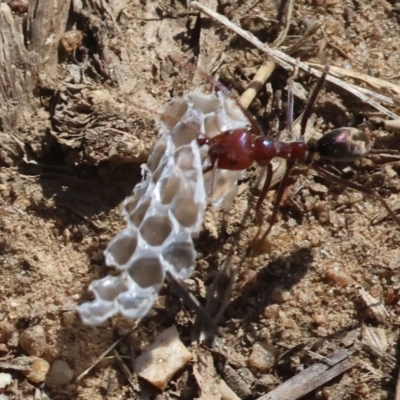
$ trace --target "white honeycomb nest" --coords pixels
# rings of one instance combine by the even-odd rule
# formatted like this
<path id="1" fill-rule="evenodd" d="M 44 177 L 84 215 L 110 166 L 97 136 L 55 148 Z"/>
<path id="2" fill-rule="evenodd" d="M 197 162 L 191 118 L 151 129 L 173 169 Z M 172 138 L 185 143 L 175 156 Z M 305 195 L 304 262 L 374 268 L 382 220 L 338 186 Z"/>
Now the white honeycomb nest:
<path id="1" fill-rule="evenodd" d="M 212 137 L 224 131 L 247 127 L 248 121 L 234 101 L 221 94 L 205 94 L 198 92 L 191 92 L 182 98 L 174 99 L 168 104 L 162 115 L 160 122 L 160 137 L 146 165 L 142 166 L 144 179 L 134 189 L 132 195 L 124 200 L 123 218 L 127 221 L 127 227 L 114 237 L 105 251 L 105 261 L 108 266 L 114 266 L 120 271 L 119 275 L 106 277 L 92 282 L 89 286 L 96 299 L 76 307 L 84 323 L 92 325 L 99 324 L 118 312 L 127 317 L 136 319 L 145 316 L 155 301 L 167 271 L 179 279 L 186 279 L 191 275 L 195 267 L 196 253 L 192 238 L 198 236 L 203 220 L 207 201 L 213 205 L 226 208 L 230 205 L 236 195 L 237 189 L 236 181 L 242 176 L 242 171 L 217 170 L 215 188 L 211 198 L 207 199 L 212 183 L 212 170 L 203 177 L 203 169 L 209 162 L 207 156 L 207 146 L 199 147 L 196 140 L 199 137 Z"/>

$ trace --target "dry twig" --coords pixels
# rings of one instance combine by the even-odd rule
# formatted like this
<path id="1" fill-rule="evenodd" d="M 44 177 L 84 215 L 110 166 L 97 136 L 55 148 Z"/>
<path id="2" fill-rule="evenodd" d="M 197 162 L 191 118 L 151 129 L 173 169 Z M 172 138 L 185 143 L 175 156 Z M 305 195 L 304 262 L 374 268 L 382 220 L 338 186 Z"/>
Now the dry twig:
<path id="1" fill-rule="evenodd" d="M 265 84 L 268 79 L 274 70 L 276 66 L 275 60 L 269 60 L 264 64 L 260 67 L 249 86 L 241 96 L 240 101 L 244 108 L 248 108 L 255 98 L 257 94 Z M 272 44 L 272 47 L 277 48 L 283 43 L 286 38 L 290 25 L 293 10 L 294 0 L 289 0 L 289 1 L 286 7 L 285 20 L 285 24 L 284 28 L 280 33 L 277 38 Z"/>
<path id="2" fill-rule="evenodd" d="M 296 65 L 303 70 L 318 77 L 322 76 L 322 72 L 312 67 L 307 63 L 299 61 L 281 51 L 272 48 L 259 40 L 249 32 L 242 29 L 238 26 L 234 24 L 225 17 L 209 9 L 198 2 L 192 2 L 190 6 L 204 13 L 210 17 L 218 21 L 251 43 L 256 47 L 270 56 L 275 62 L 288 71 L 292 71 Z M 386 101 L 390 104 L 394 104 L 394 101 L 390 98 L 370 91 L 368 97 L 358 86 L 350 84 L 342 80 L 331 75 L 327 75 L 326 80 L 336 85 L 349 92 L 371 106 L 383 113 L 391 119 L 397 119 L 400 117 L 371 98 L 372 93 L 382 101 Z"/>
<path id="3" fill-rule="evenodd" d="M 137 389 L 135 383 L 135 379 L 132 373 L 122 359 L 122 358 L 116 349 L 114 349 L 113 352 L 114 355 L 118 365 L 125 376 L 130 386 L 135 390 Z"/>
<path id="4" fill-rule="evenodd" d="M 351 368 L 353 364 L 349 358 L 351 353 L 344 349 L 342 349 L 330 356 L 329 359 L 335 365 L 331 367 L 328 365 L 321 363 L 316 363 L 292 378 L 286 381 L 276 388 L 267 394 L 260 397 L 256 400 L 296 400 L 307 394 Z"/>
<path id="5" fill-rule="evenodd" d="M 139 324 L 140 323 L 140 319 L 135 321 L 135 324 L 127 333 L 117 340 L 105 351 L 95 360 L 93 364 L 79 375 L 76 379 L 76 381 L 78 381 L 84 377 L 86 375 L 100 362 L 105 358 L 107 354 L 108 354 L 113 350 L 114 350 L 119 343 L 126 338 L 129 334 L 133 332 Z"/>

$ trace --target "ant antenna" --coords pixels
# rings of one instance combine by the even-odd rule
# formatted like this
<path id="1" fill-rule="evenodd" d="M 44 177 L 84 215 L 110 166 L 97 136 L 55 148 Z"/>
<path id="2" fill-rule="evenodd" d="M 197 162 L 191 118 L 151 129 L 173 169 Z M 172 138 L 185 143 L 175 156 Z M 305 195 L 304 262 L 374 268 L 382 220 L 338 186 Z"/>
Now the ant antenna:
<path id="1" fill-rule="evenodd" d="M 269 223 L 268 229 L 266 231 L 262 236 L 256 248 L 257 252 L 259 251 L 266 238 L 275 224 L 277 219 L 279 208 L 282 201 L 285 189 L 288 185 L 289 176 L 292 168 L 295 164 L 296 160 L 287 160 L 286 170 L 284 175 L 280 183 L 275 199 L 271 217 Z M 256 240 L 261 230 L 261 226 L 256 236 L 252 241 Z"/>
<path id="2" fill-rule="evenodd" d="M 325 64 L 325 68 L 314 89 L 311 95 L 307 104 L 301 120 L 301 130 L 300 137 L 304 138 L 304 135 L 306 130 L 306 126 L 308 121 L 311 116 L 313 109 L 314 105 L 318 95 L 322 88 L 329 71 L 329 64 Z"/>

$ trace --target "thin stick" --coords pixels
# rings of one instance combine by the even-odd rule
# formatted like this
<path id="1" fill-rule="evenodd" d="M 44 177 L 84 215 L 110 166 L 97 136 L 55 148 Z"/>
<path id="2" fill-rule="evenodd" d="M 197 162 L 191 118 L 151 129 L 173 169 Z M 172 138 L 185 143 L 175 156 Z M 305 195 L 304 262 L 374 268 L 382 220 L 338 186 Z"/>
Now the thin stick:
<path id="1" fill-rule="evenodd" d="M 128 367 L 122 359 L 120 355 L 117 350 L 115 350 L 114 348 L 113 353 L 120 368 L 122 372 L 125 376 L 128 381 L 129 384 L 135 391 L 136 389 L 132 372 L 130 371 Z"/>
<path id="2" fill-rule="evenodd" d="M 254 100 L 258 93 L 262 88 L 265 84 L 275 69 L 276 65 L 275 61 L 269 60 L 259 68 L 256 74 L 251 82 L 243 93 L 240 97 L 240 102 L 243 107 L 248 108 Z"/>
<path id="3" fill-rule="evenodd" d="M 167 270 L 166 275 L 169 282 L 175 291 L 176 291 L 186 304 L 194 310 L 198 316 L 202 318 L 203 325 L 207 330 L 209 334 L 216 335 L 222 336 L 212 319 L 210 315 L 199 302 L 187 289 L 182 282 L 180 282 Z"/>
<path id="4" fill-rule="evenodd" d="M 300 50 L 303 46 L 311 37 L 315 35 L 315 34 L 320 28 L 320 27 L 324 25 L 325 21 L 324 20 L 320 22 L 313 22 L 306 30 L 306 31 L 301 38 L 292 45 L 288 47 L 285 51 L 286 54 L 292 54 Z"/>
<path id="5" fill-rule="evenodd" d="M 244 108 L 248 108 L 254 100 L 258 93 L 265 84 L 268 79 L 272 73 L 275 69 L 276 65 L 275 61 L 270 60 L 260 67 L 249 86 L 241 96 L 240 101 Z M 290 26 L 293 10 L 294 0 L 289 0 L 285 12 L 285 24 L 284 28 L 276 39 L 271 46 L 275 48 L 279 47 L 283 43 L 287 36 Z"/>
<path id="6" fill-rule="evenodd" d="M 307 63 L 298 61 L 286 54 L 263 43 L 250 33 L 242 29 L 238 26 L 230 21 L 225 17 L 209 9 L 198 2 L 195 1 L 191 3 L 192 7 L 200 11 L 224 25 L 251 43 L 260 50 L 264 52 L 274 59 L 275 62 L 287 70 L 292 71 L 297 62 L 299 67 L 305 71 L 318 77 L 321 77 L 322 72 L 314 68 L 310 67 Z M 380 111 L 392 119 L 396 119 L 400 118 L 399 116 L 384 107 L 360 91 L 356 86 L 329 75 L 327 78 L 328 81 L 344 89 L 351 93 L 362 101 Z M 386 100 L 391 104 L 394 104 L 394 100 L 386 96 Z"/>
<path id="7" fill-rule="evenodd" d="M 351 354 L 346 350 L 339 350 L 338 352 L 329 357 L 330 362 L 336 364 L 332 367 L 324 363 L 316 363 L 292 378 L 286 381 L 276 388 L 267 394 L 260 397 L 256 400 L 295 400 L 300 398 L 307 394 L 351 368 L 352 368 L 353 364 L 348 358 Z"/>
<path id="8" fill-rule="evenodd" d="M 302 117 L 301 124 L 301 130 L 300 137 L 303 138 L 306 130 L 307 123 L 312 113 L 312 111 L 318 95 L 322 88 L 326 78 L 327 78 L 329 67 L 327 64 L 323 73 L 317 83 L 308 101 L 304 112 Z"/>
<path id="9" fill-rule="evenodd" d="M 116 341 L 105 351 L 97 358 L 93 364 L 79 375 L 76 379 L 77 382 L 81 379 L 88 373 L 100 362 L 104 359 L 107 354 L 114 350 L 117 345 L 123 340 L 131 333 L 135 330 L 138 325 L 140 321 L 140 319 L 136 321 L 135 322 L 135 326 L 124 335 Z"/>

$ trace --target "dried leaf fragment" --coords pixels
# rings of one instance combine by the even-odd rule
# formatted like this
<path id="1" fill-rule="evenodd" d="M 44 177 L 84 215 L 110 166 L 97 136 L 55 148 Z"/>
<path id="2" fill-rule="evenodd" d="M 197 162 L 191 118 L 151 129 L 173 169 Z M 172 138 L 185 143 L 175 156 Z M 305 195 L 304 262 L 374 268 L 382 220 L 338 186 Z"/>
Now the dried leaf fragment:
<path id="1" fill-rule="evenodd" d="M 361 287 L 359 287 L 359 293 L 367 308 L 369 317 L 376 319 L 378 322 L 382 323 L 386 322 L 386 321 L 389 316 L 389 314 L 384 305 L 382 301 L 377 299 L 372 296 Z"/>
<path id="2" fill-rule="evenodd" d="M 386 335 L 385 330 L 381 328 L 375 328 L 371 327 L 363 326 L 361 330 L 362 340 L 363 343 L 384 352 L 388 349 L 388 343 Z"/>

